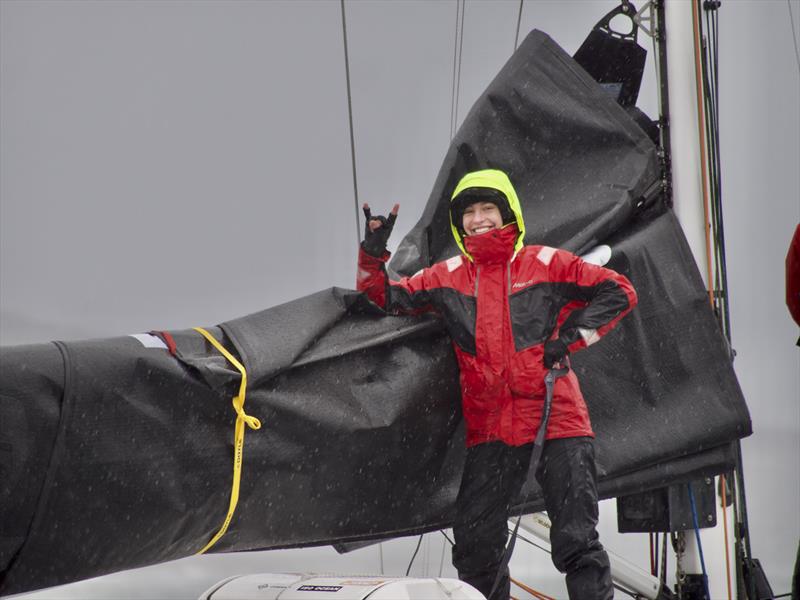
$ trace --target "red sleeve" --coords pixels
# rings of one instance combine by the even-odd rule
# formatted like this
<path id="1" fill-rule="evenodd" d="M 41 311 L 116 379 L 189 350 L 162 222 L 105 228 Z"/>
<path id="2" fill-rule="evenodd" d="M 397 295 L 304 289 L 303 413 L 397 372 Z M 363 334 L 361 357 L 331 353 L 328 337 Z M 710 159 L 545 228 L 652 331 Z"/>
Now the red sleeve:
<path id="1" fill-rule="evenodd" d="M 617 325 L 620 320 L 639 302 L 636 293 L 630 281 L 624 276 L 610 269 L 591 264 L 568 252 L 557 249 L 549 266 L 555 280 L 564 282 L 563 293 L 582 306 L 572 311 L 560 326 L 559 337 L 568 345 L 568 349 L 573 352 L 596 342 Z"/>
<path id="2" fill-rule="evenodd" d="M 370 300 L 388 312 L 395 314 L 417 314 L 432 309 L 429 289 L 430 269 L 425 269 L 411 277 L 405 277 L 398 281 L 391 281 L 386 273 L 385 264 L 391 254 L 386 251 L 380 259 L 371 255 L 359 248 L 357 275 L 357 289 L 366 293 Z"/>
<path id="3" fill-rule="evenodd" d="M 786 258 L 786 303 L 791 314 L 795 322 L 800 326 L 800 223 L 795 230 Z"/>

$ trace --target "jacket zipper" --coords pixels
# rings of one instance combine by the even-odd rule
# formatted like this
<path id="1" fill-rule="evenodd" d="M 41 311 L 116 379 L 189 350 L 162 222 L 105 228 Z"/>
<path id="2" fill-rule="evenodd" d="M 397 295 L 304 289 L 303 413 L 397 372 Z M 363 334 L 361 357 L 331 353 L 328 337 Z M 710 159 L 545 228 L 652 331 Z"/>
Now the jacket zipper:
<path id="1" fill-rule="evenodd" d="M 506 361 L 506 368 L 508 373 L 510 373 L 511 365 L 511 357 L 515 351 L 514 337 L 513 332 L 513 323 L 511 318 L 510 305 L 510 296 L 512 291 L 511 270 L 511 263 L 510 260 L 507 264 L 507 293 L 505 298 L 508 324 L 508 330 L 510 337 L 508 346 L 509 350 Z"/>
<path id="2" fill-rule="evenodd" d="M 507 312 L 507 325 L 510 338 L 504 346 L 506 350 L 505 355 L 505 374 L 506 382 L 510 390 L 511 382 L 511 356 L 515 350 L 513 334 L 513 329 L 510 311 L 510 297 L 512 288 L 511 277 L 511 262 L 507 262 L 507 291 L 505 301 L 505 308 Z M 513 440 L 514 425 L 513 418 L 514 413 L 513 398 L 513 394 L 511 395 L 510 418 L 510 429 Z"/>

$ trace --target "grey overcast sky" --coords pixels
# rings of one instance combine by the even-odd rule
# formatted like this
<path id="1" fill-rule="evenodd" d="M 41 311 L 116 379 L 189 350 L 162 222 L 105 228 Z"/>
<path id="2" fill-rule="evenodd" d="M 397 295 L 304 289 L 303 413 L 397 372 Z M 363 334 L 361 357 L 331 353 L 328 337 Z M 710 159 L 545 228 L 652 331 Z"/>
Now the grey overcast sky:
<path id="1" fill-rule="evenodd" d="M 0 0 L 0 345 L 113 336 L 141 331 L 215 324 L 328 287 L 354 285 L 356 232 L 339 1 L 40 1 Z M 784 257 L 800 212 L 800 72 L 792 27 L 800 34 L 799 0 L 729 0 L 720 10 L 720 100 L 723 188 L 736 369 L 751 410 L 755 433 L 743 442 L 753 548 L 778 593 L 786 591 L 800 531 L 800 349 L 794 346 L 798 331 L 784 306 Z M 346 4 L 359 196 L 379 210 L 402 203 L 392 246 L 416 223 L 449 142 L 456 1 L 360 1 Z M 265 570 L 378 570 L 375 549 L 340 558 L 327 548 L 239 557 L 206 557 L 60 589 L 37 597 L 196 597 L 206 584 L 229 573 Z M 519 7 L 518 1 L 467 1 L 457 117 L 461 118 L 511 53 Z M 521 36 L 533 28 L 545 31 L 572 54 L 595 22 L 618 3 L 610 0 L 528 0 L 523 5 Z M 646 540 L 620 539 L 612 509 L 605 508 L 601 525 L 607 544 L 646 554 Z M 384 548 L 387 570 L 404 571 L 412 549 L 402 539 Z M 650 56 L 639 105 L 654 118 L 657 113 L 655 77 Z M 428 541 L 427 566 L 438 573 L 442 545 Z M 554 595 L 561 581 L 550 574 Z"/>

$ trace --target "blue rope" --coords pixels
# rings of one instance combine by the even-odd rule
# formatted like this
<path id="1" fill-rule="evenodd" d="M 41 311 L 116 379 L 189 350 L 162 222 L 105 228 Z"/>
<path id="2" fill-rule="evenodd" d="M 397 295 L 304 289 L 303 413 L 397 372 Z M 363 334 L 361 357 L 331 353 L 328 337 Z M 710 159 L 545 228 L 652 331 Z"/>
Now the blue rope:
<path id="1" fill-rule="evenodd" d="M 703 576 L 703 584 L 706 598 L 710 599 L 711 597 L 708 585 L 708 579 L 700 537 L 699 526 L 696 507 L 691 483 L 687 484 L 695 533 L 696 538 L 700 555 L 701 565 Z"/>

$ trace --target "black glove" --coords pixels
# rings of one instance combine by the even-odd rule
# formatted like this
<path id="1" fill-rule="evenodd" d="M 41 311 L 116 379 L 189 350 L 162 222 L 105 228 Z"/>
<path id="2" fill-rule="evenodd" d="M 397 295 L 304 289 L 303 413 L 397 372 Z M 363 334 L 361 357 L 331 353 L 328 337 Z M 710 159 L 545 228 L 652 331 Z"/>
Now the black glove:
<path id="1" fill-rule="evenodd" d="M 546 368 L 549 369 L 553 368 L 555 363 L 561 363 L 569 354 L 566 344 L 560 339 L 555 339 L 553 340 L 548 340 L 544 345 L 544 357 L 543 361 Z"/>
<path id="2" fill-rule="evenodd" d="M 393 212 L 389 214 L 388 218 L 383 216 L 372 216 L 369 207 L 365 204 L 362 208 L 366 218 L 365 231 L 365 237 L 362 246 L 363 250 L 369 255 L 380 258 L 386 251 L 387 242 L 397 217 L 397 213 Z M 378 220 L 382 225 L 373 231 L 370 227 L 370 221 Z"/>

